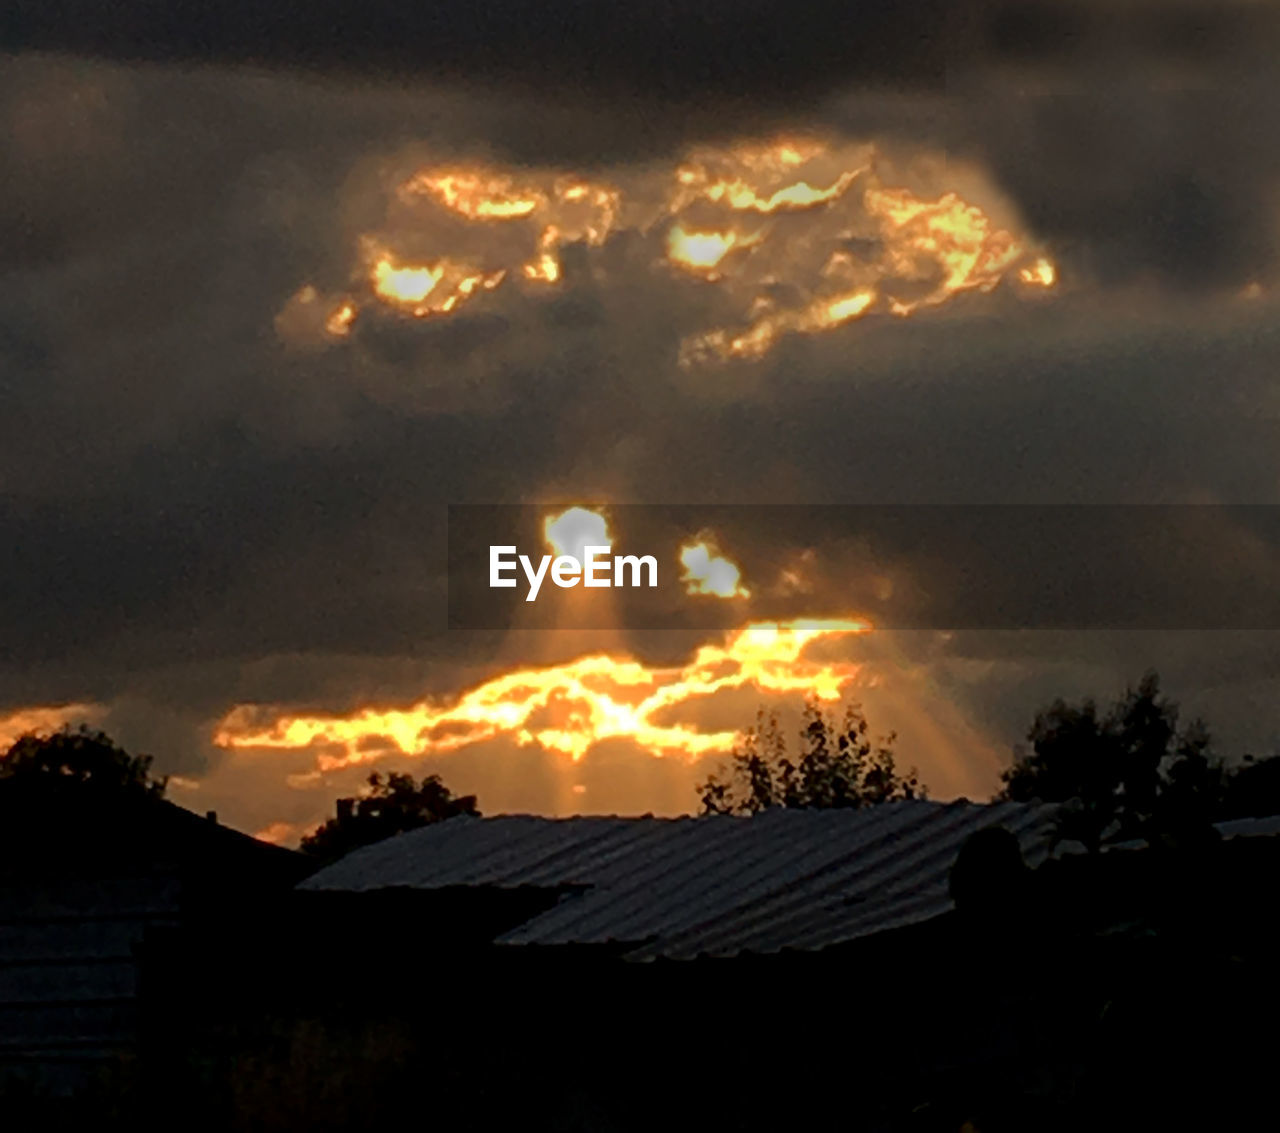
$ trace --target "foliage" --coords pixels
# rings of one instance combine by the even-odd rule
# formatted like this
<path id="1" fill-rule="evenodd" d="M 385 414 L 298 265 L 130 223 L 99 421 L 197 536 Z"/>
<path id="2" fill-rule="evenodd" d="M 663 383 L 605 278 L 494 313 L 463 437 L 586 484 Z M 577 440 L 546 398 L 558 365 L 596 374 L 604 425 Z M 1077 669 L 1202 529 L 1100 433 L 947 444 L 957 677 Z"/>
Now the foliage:
<path id="1" fill-rule="evenodd" d="M 336 815 L 301 840 L 301 850 L 329 860 L 334 860 L 355 849 L 422 826 L 462 814 L 478 816 L 476 796 L 455 797 L 437 774 L 426 776 L 417 784 L 412 775 L 392 772 L 385 777 L 374 771 L 368 778 L 366 791 L 359 797 L 337 799 Z"/>
<path id="2" fill-rule="evenodd" d="M 792 757 L 775 713 L 758 712 L 756 725 L 744 732 L 727 764 L 698 787 L 704 814 L 752 814 L 777 806 L 797 808 L 859 807 L 901 799 L 923 798 L 926 790 L 913 769 L 903 775 L 897 769 L 892 747 L 895 737 L 891 734 L 873 743 L 865 715 L 857 704 L 848 704 L 841 720 L 826 713 L 817 699 L 806 700 L 798 754 Z"/>
<path id="3" fill-rule="evenodd" d="M 1280 754 L 1258 759 L 1251 755 L 1246 755 L 1241 766 L 1235 769 L 1226 780 L 1222 803 L 1219 812 L 1221 818 L 1228 819 L 1270 816 L 1280 814 Z"/>
<path id="4" fill-rule="evenodd" d="M 1206 831 L 1219 810 L 1226 775 L 1221 763 L 1213 754 L 1210 735 L 1203 721 L 1193 720 L 1182 730 L 1178 730 L 1179 706 L 1161 694 L 1158 674 L 1148 671 L 1136 688 L 1131 688 L 1103 714 L 1091 699 L 1073 705 L 1059 699 L 1038 712 L 1028 733 L 1031 749 L 1018 749 L 1014 764 L 1004 772 L 1002 798 L 1059 803 L 1056 837 L 1079 842 L 1090 852 L 1097 852 L 1105 841 L 1172 836 L 1182 838 Z"/>
<path id="5" fill-rule="evenodd" d="M 1176 738 L 1172 758 L 1164 767 L 1159 779 L 1153 812 L 1154 833 L 1182 840 L 1196 837 L 1207 831 L 1213 822 L 1223 817 L 1223 806 L 1228 784 L 1232 777 L 1212 751 L 1212 739 L 1204 721 L 1195 718 Z"/>
<path id="6" fill-rule="evenodd" d="M 0 789 L 25 793 L 32 791 L 55 792 L 73 791 L 81 797 L 102 793 L 116 797 L 162 797 L 166 789 L 167 777 L 153 777 L 151 773 L 152 757 L 146 755 L 132 756 L 103 732 L 82 726 L 76 730 L 66 727 L 49 734 L 29 733 L 18 738 L 0 759 Z"/>

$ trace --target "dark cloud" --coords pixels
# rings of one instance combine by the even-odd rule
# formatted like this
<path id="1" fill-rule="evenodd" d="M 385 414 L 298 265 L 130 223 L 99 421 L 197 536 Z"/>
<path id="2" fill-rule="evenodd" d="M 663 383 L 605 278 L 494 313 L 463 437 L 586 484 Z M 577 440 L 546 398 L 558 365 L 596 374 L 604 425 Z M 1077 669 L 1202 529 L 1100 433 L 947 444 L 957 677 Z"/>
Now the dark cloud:
<path id="1" fill-rule="evenodd" d="M 1280 507 L 1113 505 L 1095 502 L 1082 505 L 865 505 L 613 506 L 607 510 L 613 552 L 596 550 L 592 570 L 602 585 L 592 591 L 577 582 L 563 598 L 553 580 L 535 573 L 546 552 L 542 531 L 546 507 L 451 508 L 449 523 L 449 623 L 451 628 L 526 629 L 612 628 L 731 630 L 746 620 L 787 621 L 812 615 L 813 603 L 866 616 L 878 629 L 1280 629 Z M 703 567 L 698 577 L 721 597 L 693 597 L 684 555 L 699 546 L 732 555 L 722 586 Z M 645 554 L 653 559 L 651 577 L 628 583 L 616 556 Z M 495 592 L 490 582 L 494 547 L 504 548 L 508 588 Z M 582 558 L 582 546 L 610 541 L 599 534 L 560 549 Z M 748 589 L 739 585 L 739 571 L 752 580 Z"/>
<path id="2" fill-rule="evenodd" d="M 7 6 L 0 42 L 6 48 L 80 52 L 130 61 L 221 63 L 401 77 L 441 76 L 455 82 L 522 86 L 575 97 L 604 93 L 654 99 L 713 95 L 746 101 L 795 100 L 848 81 L 903 87 L 943 87 L 950 73 L 995 64 L 1053 66 L 1144 61 L 1211 66 L 1244 53 L 1263 53 L 1277 26 L 1265 5 L 1174 0 L 931 0 L 906 6 L 883 0 L 796 0 L 783 6 L 764 0 L 713 0 L 693 7 L 668 0 L 625 6 L 601 6 L 569 0 L 488 0 L 409 6 L 386 0 L 322 0 L 263 8 L 243 0 L 199 4 L 130 0 L 105 8 L 88 0 L 19 0 Z"/>
<path id="3" fill-rule="evenodd" d="M 0 705 L 100 700 L 123 741 L 155 750 L 170 771 L 221 775 L 220 811 L 245 790 L 245 819 L 313 820 L 335 783 L 279 801 L 281 776 L 311 770 L 314 757 L 273 753 L 254 766 L 209 748 L 210 726 L 234 703 L 262 701 L 338 712 L 450 693 L 511 664 L 521 644 L 444 633 L 443 527 L 446 503 L 558 499 L 743 503 L 1276 503 L 1278 479 L 1274 300 L 1237 298 L 1246 282 L 1273 280 L 1277 141 L 1272 82 L 1241 52 L 1238 79 L 1224 83 L 1213 52 L 1193 54 L 1210 78 L 1165 84 L 1108 75 L 1063 85 L 1060 57 L 1026 37 L 1027 80 L 959 78 L 948 88 L 902 93 L 911 54 L 873 21 L 839 40 L 873 45 L 889 59 L 878 95 L 834 90 L 849 60 L 815 68 L 815 86 L 771 103 L 785 72 L 763 67 L 757 99 L 719 100 L 686 114 L 606 101 L 574 105 L 451 89 L 318 83 L 225 69 L 125 68 L 60 57 L 5 60 L 0 106 Z M 387 176 L 425 155 L 643 165 L 703 131 L 724 137 L 787 120 L 875 142 L 910 171 L 914 154 L 986 169 L 984 207 L 1023 217 L 1064 267 L 1063 293 L 1051 303 L 1025 303 L 1004 286 L 905 321 L 877 315 L 832 335 L 791 338 L 760 364 L 686 373 L 674 365 L 678 338 L 714 308 L 697 290 L 660 287 L 647 245 L 625 237 L 593 252 L 562 297 L 510 301 L 446 327 L 371 315 L 338 347 L 307 352 L 280 340 L 274 320 L 305 281 L 334 294 L 349 286 L 357 238 L 384 221 Z M 943 689 L 1005 743 L 1048 694 L 1109 690 L 1152 663 L 1240 744 L 1265 744 L 1277 728 L 1266 698 L 1278 674 L 1267 635 L 1173 639 L 968 633 L 918 650 Z M 438 764 L 463 791 L 487 785 L 486 809 L 562 805 L 559 764 L 504 747 L 473 763 L 463 754 Z M 158 19 L 154 52 L 106 35 L 87 13 L 81 41 L 53 36 L 58 4 L 18 10 L 26 43 L 151 55 L 232 55 L 236 36 Z M 663 800 L 685 773 L 617 770 L 634 752 L 597 752 L 581 770 L 589 805 L 623 809 L 610 782 L 647 782 Z M 693 64 L 702 30 L 661 63 L 635 55 L 676 93 L 731 80 Z M 637 638 L 642 657 L 687 659 L 695 638 Z M 848 598 L 834 576 L 814 596 L 821 605 Z M 276 788 L 276 804 L 233 782 Z M 556 69 L 551 47 L 532 68 Z"/>
<path id="4" fill-rule="evenodd" d="M 984 99 L 951 140 L 956 151 L 980 155 L 1019 203 L 1030 226 L 1060 250 L 1065 264 L 1107 284 L 1140 278 L 1156 279 L 1188 291 L 1205 291 L 1275 276 L 1279 125 L 1274 76 L 1269 68 L 1252 68 L 1242 61 L 1237 68 L 1223 68 L 1200 80 L 1179 82 L 1142 72 L 1087 75 L 1047 89 L 1011 89 L 1004 98 Z"/>
<path id="5" fill-rule="evenodd" d="M 0 43 L 12 48 L 75 51 L 128 60 L 235 63 L 407 77 L 438 76 L 457 82 L 509 84 L 579 96 L 604 93 L 687 98 L 713 93 L 730 98 L 800 97 L 851 74 L 882 82 L 939 85 L 945 78 L 949 5 L 937 0 L 914 5 L 909 12 L 887 0 L 835 3 L 830 0 L 801 0 L 782 9 L 764 0 L 720 0 L 693 6 L 666 0 L 640 5 L 599 5 L 567 0 L 491 0 L 408 6 L 388 0 L 327 0 L 262 8 L 242 0 L 197 4 L 131 0 L 105 9 L 86 0 L 18 1 L 7 9 Z"/>

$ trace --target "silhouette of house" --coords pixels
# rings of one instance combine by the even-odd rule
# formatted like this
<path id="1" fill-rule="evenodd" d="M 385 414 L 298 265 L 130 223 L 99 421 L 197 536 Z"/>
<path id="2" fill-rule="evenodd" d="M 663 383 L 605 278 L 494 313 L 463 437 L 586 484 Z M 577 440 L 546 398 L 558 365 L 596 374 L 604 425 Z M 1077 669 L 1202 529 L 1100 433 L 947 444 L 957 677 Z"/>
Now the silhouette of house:
<path id="1" fill-rule="evenodd" d="M 424 1081 L 450 1083 L 430 1096 L 433 1121 L 472 1128 L 648 1128 L 671 1121 L 688 1059 L 712 1076 L 723 1073 L 739 1035 L 791 1034 L 779 1069 L 832 1077 L 848 1057 L 888 1074 L 879 1061 L 903 1042 L 932 1065 L 952 1041 L 932 1020 L 951 1011 L 952 986 L 937 991 L 914 980 L 935 952 L 955 953 L 947 925 L 950 868 L 970 835 L 996 823 L 1010 830 L 1031 863 L 1047 855 L 1048 817 L 1042 807 L 916 801 L 856 810 L 775 811 L 753 817 L 455 817 L 356 851 L 312 875 L 253 924 L 176 934 L 148 956 L 148 1021 L 157 1080 L 192 1083 L 192 1067 L 221 1067 L 219 1093 L 253 1110 L 242 1120 L 298 1128 L 371 1128 L 420 1115 Z M 856 1048 L 834 1044 L 805 1051 L 805 1032 L 830 1011 L 842 1016 L 855 1002 L 864 1026 Z M 972 1049 L 1008 1051 L 1020 1040 L 1003 1016 Z M 778 1128 L 787 1126 L 779 1095 L 756 1108 Z"/>
<path id="2" fill-rule="evenodd" d="M 309 877 L 299 888 L 314 893 L 372 894 L 396 890 L 438 895 L 461 888 L 490 892 L 495 902 L 513 894 L 545 893 L 551 905 L 495 936 L 497 946 L 600 945 L 631 961 L 821 950 L 929 920 L 951 909 L 948 874 L 965 839 L 984 826 L 1003 825 L 1017 837 L 1026 863 L 1033 868 L 1048 857 L 1052 808 L 1010 803 L 986 805 L 915 800 L 862 809 L 774 810 L 752 817 L 459 817 L 363 848 Z"/>
<path id="3" fill-rule="evenodd" d="M 157 798 L 114 799 L 106 806 L 76 797 L 41 801 L 0 795 L 0 1073 L 25 1075 L 52 1089 L 77 1084 L 102 1063 L 134 1050 L 138 1039 L 142 950 L 159 936 L 186 925 L 252 915 L 253 908 L 286 892 L 313 866 L 304 856 L 257 840 L 218 823 L 212 813 L 204 817 Z"/>
<path id="4" fill-rule="evenodd" d="M 1223 827 L 1221 840 L 1188 853 L 1120 849 L 1091 858 L 1050 856 L 1052 810 L 1014 804 L 897 802 L 863 810 L 775 811 L 749 818 L 456 818 L 365 847 L 283 890 L 278 883 L 296 866 L 285 856 L 244 845 L 215 853 L 209 842 L 191 839 L 210 868 L 181 874 L 189 901 L 167 900 L 169 929 L 150 923 L 141 946 L 137 1026 L 149 1081 L 168 1092 L 143 1099 L 151 1113 L 191 1113 L 192 1128 L 343 1129 L 398 1127 L 427 1115 L 438 1126 L 554 1130 L 814 1128 L 832 1114 L 865 1130 L 1079 1127 L 1084 1117 L 1106 1111 L 1111 1128 L 1174 1127 L 1184 1111 L 1232 1118 L 1252 1095 L 1224 1100 L 1205 1089 L 1158 1112 L 1143 1081 L 1170 1064 L 1192 1082 L 1188 1057 L 1223 1074 L 1235 1068 L 1188 1039 L 1203 1034 L 1232 1033 L 1258 1008 L 1280 1003 L 1264 979 L 1278 940 L 1257 895 L 1280 863 L 1272 819 Z M 952 885 L 963 856 L 971 867 L 964 887 Z M 1077 1106 L 1074 1127 L 1059 1120 L 1066 1101 Z M 1188 957 L 1240 957 L 1197 968 Z"/>

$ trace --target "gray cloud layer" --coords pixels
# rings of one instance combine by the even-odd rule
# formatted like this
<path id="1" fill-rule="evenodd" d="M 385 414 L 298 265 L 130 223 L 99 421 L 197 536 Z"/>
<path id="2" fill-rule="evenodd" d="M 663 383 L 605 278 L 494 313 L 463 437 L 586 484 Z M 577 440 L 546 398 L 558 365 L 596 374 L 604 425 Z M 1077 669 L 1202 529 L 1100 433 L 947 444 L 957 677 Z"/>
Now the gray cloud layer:
<path id="1" fill-rule="evenodd" d="M 1060 72 L 1037 62 L 1043 83 L 985 75 L 942 92 L 833 93 L 802 120 L 906 155 L 926 149 L 981 163 L 1063 265 L 1064 291 L 1054 303 L 1022 304 L 1001 290 L 913 320 L 872 319 L 829 335 L 789 341 L 758 366 L 704 374 L 677 371 L 672 326 L 682 309 L 628 262 L 607 290 L 586 285 L 542 306 L 503 308 L 443 329 L 372 320 L 343 348 L 305 354 L 280 343 L 272 319 L 304 280 L 343 282 L 355 239 L 379 219 L 381 168 L 415 152 L 492 155 L 519 163 L 642 162 L 702 131 L 727 136 L 796 118 L 796 105 L 759 99 L 698 114 L 511 100 L 481 92 L 324 83 L 235 71 L 134 68 L 35 55 L 5 60 L 0 103 L 0 707 L 67 700 L 112 702 L 122 739 L 152 746 L 179 771 L 220 758 L 208 745 L 209 724 L 234 702 L 259 699 L 339 708 L 448 690 L 492 657 L 496 641 L 442 636 L 444 504 L 599 496 L 654 502 L 1278 502 L 1275 305 L 1237 298 L 1241 287 L 1275 280 L 1277 118 L 1274 80 L 1243 55 L 1231 83 L 1217 62 L 1204 80 L 1092 79 L 1064 86 Z M 950 690 L 1000 730 L 1026 717 L 1039 693 L 1154 662 L 1215 697 L 1241 742 L 1266 743 L 1278 724 L 1262 707 L 1280 660 L 1269 638 L 1164 639 L 1149 651 L 1124 640 L 959 634 L 945 647 L 958 672 L 990 671 L 986 682 L 956 677 Z"/>

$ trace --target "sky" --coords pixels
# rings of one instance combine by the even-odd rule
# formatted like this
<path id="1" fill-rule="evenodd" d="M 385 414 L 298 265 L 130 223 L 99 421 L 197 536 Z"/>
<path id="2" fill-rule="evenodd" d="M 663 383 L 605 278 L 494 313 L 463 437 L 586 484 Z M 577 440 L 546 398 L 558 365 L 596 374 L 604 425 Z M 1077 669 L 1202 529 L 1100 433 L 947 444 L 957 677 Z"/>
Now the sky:
<path id="1" fill-rule="evenodd" d="M 1054 550 L 1060 561 L 1105 573 L 1121 614 L 1177 577 L 1228 594 L 1267 593 L 1276 574 L 1276 540 L 1224 505 L 1280 504 L 1278 276 L 1280 119 L 1273 4 L 924 2 L 707 4 L 445 3 L 178 4 L 19 0 L 0 20 L 0 736 L 84 720 L 153 758 L 177 802 L 291 844 L 374 770 L 438 774 L 488 812 L 675 814 L 697 809 L 696 787 L 765 705 L 794 720 L 805 693 L 859 703 L 938 797 L 988 797 L 1040 704 L 1057 696 L 1111 698 L 1153 666 L 1186 713 L 1205 715 L 1226 758 L 1280 748 L 1280 624 L 1242 602 L 1232 618 L 1090 619 L 1071 587 L 1056 596 L 1057 621 L 971 619 L 962 605 L 904 629 L 869 612 L 907 594 L 981 594 L 988 610 L 1039 576 L 1045 559 L 1009 537 L 976 576 L 908 541 L 885 558 L 865 553 L 855 505 L 1198 505 L 1187 552 L 1113 555 L 1087 539 Z M 537 523 L 586 507 L 620 545 L 639 538 L 633 505 L 719 506 L 661 550 L 683 612 L 657 622 L 627 611 L 575 621 L 570 592 L 545 595 L 537 622 L 449 626 L 449 506 L 520 503 Z M 848 504 L 825 529 L 813 508 Z"/>

